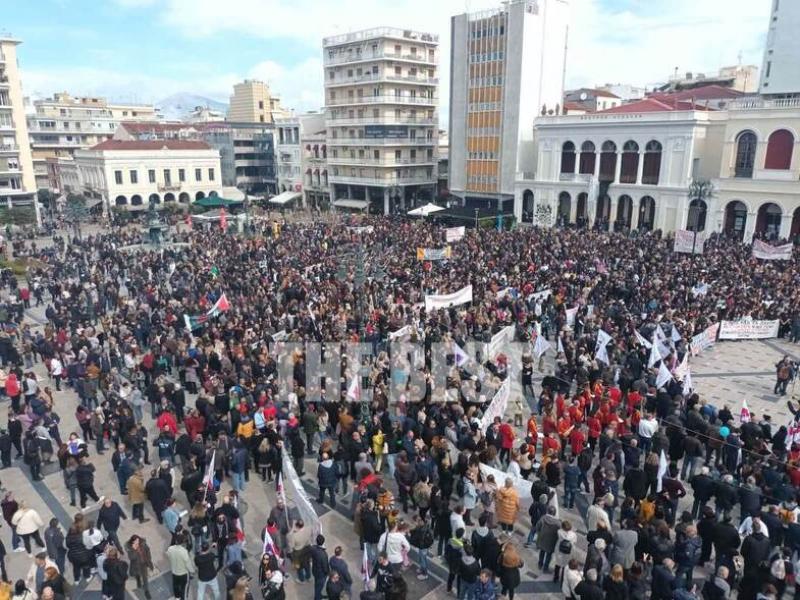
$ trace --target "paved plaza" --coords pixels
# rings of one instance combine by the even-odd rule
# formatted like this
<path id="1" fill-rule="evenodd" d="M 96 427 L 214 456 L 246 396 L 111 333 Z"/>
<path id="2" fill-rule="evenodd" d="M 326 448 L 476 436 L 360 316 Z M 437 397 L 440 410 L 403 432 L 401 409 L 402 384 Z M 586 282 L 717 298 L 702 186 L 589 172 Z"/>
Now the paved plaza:
<path id="1" fill-rule="evenodd" d="M 720 342 L 692 360 L 691 369 L 696 388 L 703 398 L 720 408 L 726 403 L 736 415 L 742 400 L 746 399 L 752 412 L 759 416 L 769 413 L 776 427 L 788 422 L 790 415 L 786 400 L 773 395 L 774 365 L 784 354 L 800 358 L 800 346 L 781 340 Z M 66 527 L 77 509 L 69 506 L 69 496 L 56 462 L 44 467 L 44 481 L 33 482 L 26 467 L 18 459 L 13 467 L 2 472 L 2 485 L 37 510 L 45 521 L 54 516 Z M 302 479 L 318 513 L 328 552 L 341 544 L 355 582 L 353 592 L 362 590 L 360 575 L 361 554 L 351 519 L 350 495 L 337 497 L 337 505 L 334 509 L 316 504 L 316 461 L 307 457 Z M 250 575 L 257 579 L 260 548 L 259 534 L 275 501 L 274 484 L 263 483 L 258 475 L 252 475 L 245 491 L 243 516 L 248 556 L 246 567 Z M 124 522 L 118 535 L 124 541 L 133 534 L 143 535 L 151 547 L 156 569 L 150 587 L 154 599 L 171 597 L 171 581 L 165 552 L 168 542 L 167 530 L 154 519 L 148 502 L 145 515 L 151 520 L 142 525 L 130 520 Z M 551 574 L 542 575 L 536 567 L 537 550 L 523 549 L 522 585 L 517 590 L 518 597 L 528 597 L 532 594 L 562 598 L 559 585 L 553 583 Z M 433 560 L 430 579 L 419 582 L 411 568 L 406 575 L 410 598 L 438 599 L 448 597 L 444 583 L 447 577 L 446 563 L 440 557 Z M 97 469 L 96 487 L 99 494 L 113 497 L 131 515 L 127 499 L 122 498 L 110 462 L 112 451 L 98 457 L 92 445 L 90 456 Z M 62 437 L 78 429 L 74 415 L 78 397 L 65 386 L 61 392 L 55 392 L 56 411 L 60 416 Z M 577 529 L 581 560 L 586 548 L 585 512 L 591 497 L 581 494 L 574 511 L 562 511 L 560 516 L 569 518 Z M 10 553 L 7 560 L 11 579 L 24 578 L 31 561 L 24 553 Z M 287 598 L 312 598 L 312 583 L 299 584 L 293 576 L 286 586 Z M 516 525 L 517 540 L 521 546 L 530 528 L 526 504 Z M 99 581 L 95 578 L 80 591 L 80 598 L 100 598 Z M 26 311 L 28 320 L 38 328 L 44 323 L 43 306 Z M 37 364 L 34 371 L 46 382 L 47 375 L 42 364 Z M 708 571 L 700 567 L 694 572 L 697 580 L 705 579 Z M 131 578 L 128 583 L 129 594 L 144 597 L 141 593 L 133 590 L 135 583 Z M 145 423 L 152 433 L 156 429 L 146 410 Z M 4 536 L 6 547 L 11 549 L 9 532 L 6 528 Z M 186 509 L 184 494 L 176 494 L 177 501 Z M 90 519 L 97 509 L 96 505 L 85 510 Z M 187 405 L 192 407 L 196 396 L 188 396 Z M 682 509 L 691 505 L 690 499 L 681 501 Z M 253 580 L 253 592 L 258 598 L 257 580 Z M 552 355 L 544 366 L 552 369 Z M 511 393 L 519 393 L 518 382 Z M 190 586 L 192 599 L 195 593 L 194 586 Z M 223 493 L 230 487 L 225 481 Z M 537 382 L 545 374 L 539 372 Z"/>

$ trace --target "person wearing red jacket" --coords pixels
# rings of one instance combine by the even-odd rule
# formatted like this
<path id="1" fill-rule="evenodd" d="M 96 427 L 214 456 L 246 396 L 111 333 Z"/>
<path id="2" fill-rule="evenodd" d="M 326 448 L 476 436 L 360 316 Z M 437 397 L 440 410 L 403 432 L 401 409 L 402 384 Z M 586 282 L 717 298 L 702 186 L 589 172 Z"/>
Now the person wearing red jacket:
<path id="1" fill-rule="evenodd" d="M 187 433 L 191 439 L 195 439 L 197 435 L 202 436 L 205 430 L 205 418 L 195 409 L 190 411 L 189 415 L 184 419 L 184 423 Z"/>
<path id="2" fill-rule="evenodd" d="M 576 397 L 568 410 L 568 414 L 573 423 L 582 423 L 584 418 L 584 413 L 583 409 L 580 404 L 579 400 Z"/>
<path id="3" fill-rule="evenodd" d="M 585 446 L 586 442 L 586 435 L 580 425 L 576 425 L 573 429 L 569 436 L 569 441 L 572 455 L 576 457 L 581 453 Z"/>
<path id="4" fill-rule="evenodd" d="M 542 448 L 542 455 L 545 456 L 549 453 L 552 453 L 556 455 L 560 452 L 561 446 L 557 435 L 554 431 L 543 439 Z"/>
<path id="5" fill-rule="evenodd" d="M 573 423 L 567 414 L 558 420 L 558 433 L 560 440 L 562 458 L 568 443 L 570 433 L 573 429 Z"/>
<path id="6" fill-rule="evenodd" d="M 542 434 L 546 436 L 557 431 L 557 423 L 555 418 L 552 412 L 546 412 L 542 420 Z"/>
<path id="7" fill-rule="evenodd" d="M 513 421 L 509 421 L 501 424 L 499 428 L 499 433 L 501 445 L 500 458 L 501 462 L 505 460 L 505 464 L 508 464 L 510 460 L 510 453 L 514 444 L 514 440 L 516 436 L 512 426 Z"/>

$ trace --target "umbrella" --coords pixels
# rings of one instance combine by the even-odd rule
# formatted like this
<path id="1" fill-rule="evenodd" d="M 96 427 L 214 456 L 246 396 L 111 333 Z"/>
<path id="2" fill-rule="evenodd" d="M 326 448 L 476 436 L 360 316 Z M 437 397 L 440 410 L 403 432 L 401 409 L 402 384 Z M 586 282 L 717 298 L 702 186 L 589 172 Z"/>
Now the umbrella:
<path id="1" fill-rule="evenodd" d="M 412 216 L 420 216 L 425 217 L 433 213 L 445 210 L 444 208 L 432 203 L 428 203 L 423 206 L 419 207 L 408 212 L 407 215 Z"/>

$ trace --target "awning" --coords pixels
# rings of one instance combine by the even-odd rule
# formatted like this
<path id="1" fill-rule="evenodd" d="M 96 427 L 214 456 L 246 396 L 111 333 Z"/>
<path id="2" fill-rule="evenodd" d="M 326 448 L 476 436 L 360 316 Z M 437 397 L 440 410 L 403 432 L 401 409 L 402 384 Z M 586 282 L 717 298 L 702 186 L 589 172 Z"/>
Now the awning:
<path id="1" fill-rule="evenodd" d="M 241 206 L 244 202 L 229 199 L 217 196 L 208 196 L 195 201 L 194 205 L 209 209 L 218 208 L 222 208 L 237 207 Z"/>
<path id="2" fill-rule="evenodd" d="M 412 210 L 408 211 L 407 215 L 412 216 L 427 216 L 433 213 L 445 210 L 445 208 L 432 203 L 428 203 L 423 206 L 416 208 Z"/>
<path id="3" fill-rule="evenodd" d="M 302 193 L 290 191 L 285 191 L 278 195 L 270 199 L 269 198 L 269 203 L 283 205 L 296 199 L 300 197 Z"/>
<path id="4" fill-rule="evenodd" d="M 93 198 L 89 197 L 91 198 L 86 198 L 85 205 L 85 209 L 90 209 L 97 205 L 102 203 L 102 199 L 100 198 Z"/>
<path id="5" fill-rule="evenodd" d="M 369 206 L 369 202 L 364 200 L 346 199 L 339 199 L 341 200 L 336 200 L 332 203 L 334 207 L 345 208 L 349 208 L 361 210 L 365 210 Z"/>

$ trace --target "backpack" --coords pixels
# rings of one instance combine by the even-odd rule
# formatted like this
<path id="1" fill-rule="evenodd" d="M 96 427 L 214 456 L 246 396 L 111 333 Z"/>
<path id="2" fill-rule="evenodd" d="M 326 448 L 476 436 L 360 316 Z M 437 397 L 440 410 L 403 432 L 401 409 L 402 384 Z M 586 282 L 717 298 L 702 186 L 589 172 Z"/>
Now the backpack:
<path id="1" fill-rule="evenodd" d="M 483 506 L 488 507 L 492 504 L 492 494 L 486 490 L 482 490 L 479 494 L 479 499 Z"/>
<path id="2" fill-rule="evenodd" d="M 464 479 L 462 476 L 458 481 L 456 485 L 456 492 L 459 497 L 462 498 L 464 497 L 466 492 Z"/>
<path id="3" fill-rule="evenodd" d="M 572 544 L 570 540 L 566 539 L 562 539 L 559 543 L 558 549 L 560 553 L 565 554 L 571 554 L 572 550 Z"/>

